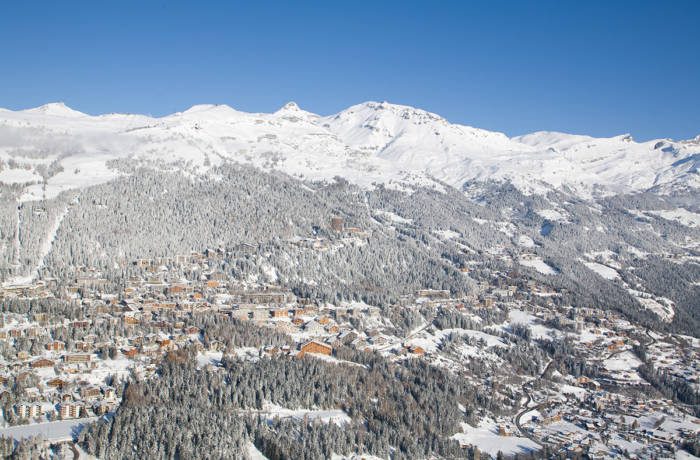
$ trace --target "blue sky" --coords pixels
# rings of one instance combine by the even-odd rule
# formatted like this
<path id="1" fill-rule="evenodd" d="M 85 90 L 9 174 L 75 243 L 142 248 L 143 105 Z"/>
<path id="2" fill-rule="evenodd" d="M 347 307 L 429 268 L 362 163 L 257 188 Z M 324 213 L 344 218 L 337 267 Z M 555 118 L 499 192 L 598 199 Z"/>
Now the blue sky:
<path id="1" fill-rule="evenodd" d="M 291 99 L 307 110 L 326 115 L 366 100 L 382 100 L 421 107 L 457 122 L 516 135 L 537 130 L 554 130 L 603 136 L 630 132 L 639 140 L 659 137 L 688 138 L 700 133 L 700 1 L 483 1 L 416 1 L 220 2 L 138 1 L 76 2 L 2 2 L 0 9 L 0 107 L 20 109 L 58 100 L 86 113 L 133 112 L 161 115 L 181 110 L 197 103 L 224 103 L 245 111 L 273 111 Z"/>

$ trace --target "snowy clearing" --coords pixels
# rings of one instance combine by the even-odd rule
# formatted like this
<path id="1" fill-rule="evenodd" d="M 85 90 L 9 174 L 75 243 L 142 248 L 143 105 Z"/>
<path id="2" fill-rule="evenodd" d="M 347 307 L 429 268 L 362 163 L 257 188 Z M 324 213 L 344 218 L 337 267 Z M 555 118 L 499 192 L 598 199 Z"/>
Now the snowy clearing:
<path id="1" fill-rule="evenodd" d="M 25 438 L 41 435 L 47 440 L 54 442 L 72 440 L 75 434 L 76 436 L 84 425 L 90 423 L 97 421 L 100 417 L 91 417 L 89 418 L 75 419 L 15 426 L 4 428 L 0 428 L 0 436 L 10 437 L 19 440 Z"/>
<path id="2" fill-rule="evenodd" d="M 536 211 L 537 214 L 546 219 L 553 221 L 565 221 L 566 217 L 560 212 L 554 209 L 547 209 L 541 210 Z"/>
<path id="3" fill-rule="evenodd" d="M 24 169 L 5 169 L 0 172 L 0 183 L 9 184 L 22 184 L 35 182 L 39 182 L 43 179 L 32 171 Z"/>
<path id="4" fill-rule="evenodd" d="M 533 239 L 530 237 L 526 235 L 519 235 L 517 240 L 517 244 L 522 247 L 531 248 L 535 247 L 535 243 Z"/>
<path id="5" fill-rule="evenodd" d="M 626 371 L 634 369 L 642 365 L 642 363 L 633 353 L 629 352 L 623 352 L 603 361 L 605 368 L 610 371 Z"/>
<path id="6" fill-rule="evenodd" d="M 678 208 L 673 210 L 661 210 L 649 211 L 649 214 L 656 215 L 668 220 L 676 221 L 685 226 L 694 228 L 700 226 L 700 214 L 694 213 L 682 208 Z"/>
<path id="7" fill-rule="evenodd" d="M 605 265 L 594 262 L 584 262 L 585 266 L 599 275 L 604 278 L 610 280 L 617 279 L 621 278 L 620 277 L 619 273 L 614 269 Z"/>
<path id="8" fill-rule="evenodd" d="M 465 423 L 461 423 L 462 432 L 452 436 L 452 439 L 459 441 L 461 445 L 472 445 L 476 446 L 485 453 L 495 457 L 499 451 L 506 455 L 521 454 L 539 450 L 539 446 L 528 438 L 515 436 L 500 436 L 498 433 L 498 427 L 495 422 L 486 421 L 482 421 L 476 429 Z"/>
<path id="9" fill-rule="evenodd" d="M 290 409 L 267 402 L 263 404 L 263 409 L 255 412 L 268 416 L 271 418 L 293 418 L 297 420 L 317 420 L 323 423 L 333 423 L 340 426 L 350 422 L 351 418 L 342 410 L 338 409 L 322 410 L 300 409 Z"/>
<path id="10" fill-rule="evenodd" d="M 538 257 L 519 257 L 519 263 L 523 266 L 530 267 L 545 275 L 556 275 L 559 273 L 557 269 L 548 264 Z"/>

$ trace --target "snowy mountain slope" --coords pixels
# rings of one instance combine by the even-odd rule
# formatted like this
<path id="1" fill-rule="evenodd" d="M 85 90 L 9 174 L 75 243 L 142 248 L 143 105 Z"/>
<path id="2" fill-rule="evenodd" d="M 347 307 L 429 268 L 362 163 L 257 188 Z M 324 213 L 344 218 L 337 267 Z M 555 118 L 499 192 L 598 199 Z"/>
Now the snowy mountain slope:
<path id="1" fill-rule="evenodd" d="M 437 115 L 416 108 L 386 103 L 369 102 L 353 106 L 333 116 L 324 117 L 302 110 L 293 102 L 272 113 L 245 113 L 224 105 L 197 105 L 185 111 L 159 118 L 137 115 L 111 114 L 92 116 L 71 109 L 60 102 L 22 111 L 0 110 L 0 159 L 3 163 L 0 181 L 25 185 L 21 199 L 28 200 L 54 196 L 61 191 L 106 182 L 121 174 L 117 168 L 119 160 L 132 159 L 149 166 L 184 169 L 188 173 L 205 174 L 210 166 L 232 161 L 251 164 L 266 170 L 281 170 L 295 177 L 317 180 L 332 180 L 336 175 L 366 187 L 378 182 L 399 187 L 404 183 L 435 184 L 432 177 L 459 188 L 466 180 L 508 180 L 527 193 L 543 193 L 553 188 L 566 188 L 584 197 L 644 190 L 654 187 L 662 191 L 670 187 L 699 187 L 700 138 L 679 142 L 660 140 L 638 143 L 627 136 L 600 138 L 545 132 L 510 138 L 503 134 L 451 123 Z"/>

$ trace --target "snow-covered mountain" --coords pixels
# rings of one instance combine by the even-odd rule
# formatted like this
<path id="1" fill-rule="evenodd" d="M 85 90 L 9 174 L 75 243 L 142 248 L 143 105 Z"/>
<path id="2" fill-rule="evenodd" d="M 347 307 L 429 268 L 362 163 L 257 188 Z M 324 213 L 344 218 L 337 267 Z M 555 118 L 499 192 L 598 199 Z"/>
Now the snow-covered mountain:
<path id="1" fill-rule="evenodd" d="M 16 184 L 23 189 L 22 199 L 28 200 L 54 196 L 62 190 L 102 183 L 119 175 L 115 161 L 130 159 L 158 168 L 181 168 L 188 173 L 205 174 L 211 166 L 231 161 L 251 164 L 265 170 L 281 170 L 295 177 L 317 180 L 330 180 L 337 176 L 366 187 L 376 183 L 397 187 L 410 183 L 440 186 L 433 178 L 459 188 L 470 180 L 509 180 L 526 193 L 541 193 L 553 188 L 566 188 L 582 196 L 646 190 L 655 187 L 662 191 L 674 188 L 700 188 L 700 136 L 688 141 L 655 140 L 637 143 L 629 135 L 601 138 L 550 132 L 539 132 L 512 138 L 503 134 L 452 123 L 435 114 L 411 107 L 386 103 L 369 102 L 353 106 L 335 115 L 324 117 L 302 110 L 293 102 L 272 113 L 245 113 L 224 105 L 197 105 L 185 111 L 158 118 L 143 115 L 111 114 L 91 116 L 57 103 L 21 111 L 0 110 L 0 182 Z"/>

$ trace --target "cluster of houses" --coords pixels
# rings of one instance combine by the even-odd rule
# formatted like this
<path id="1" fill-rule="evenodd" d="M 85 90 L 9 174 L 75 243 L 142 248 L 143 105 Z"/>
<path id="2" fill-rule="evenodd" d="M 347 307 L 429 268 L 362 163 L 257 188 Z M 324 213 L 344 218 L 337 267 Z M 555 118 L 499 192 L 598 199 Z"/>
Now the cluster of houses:
<path id="1" fill-rule="evenodd" d="M 258 352 L 268 354 L 332 356 L 338 347 L 377 351 L 392 359 L 422 359 L 445 363 L 440 350 L 396 335 L 380 309 L 362 303 L 331 305 L 300 297 L 284 287 L 241 282 L 216 268 L 226 255 L 221 249 L 172 257 L 139 259 L 131 263 L 135 273 L 117 292 L 97 269 L 80 269 L 72 282 L 60 284 L 53 280 L 41 280 L 29 285 L 0 288 L 1 298 L 60 298 L 82 312 L 78 318 L 64 318 L 40 311 L 29 314 L 4 313 L 0 318 L 0 343 L 7 344 L 0 366 L 0 401 L 10 401 L 13 415 L 4 417 L 7 423 L 87 417 L 112 411 L 119 403 L 118 382 L 134 373 L 145 377 L 154 373 L 158 363 L 171 351 L 191 347 L 203 352 L 223 351 L 216 339 L 206 339 L 193 319 L 206 315 L 252 323 L 290 335 L 296 346 L 264 346 Z M 570 453 L 586 444 L 590 453 L 602 448 L 601 439 L 617 430 L 633 441 L 648 435 L 630 425 L 623 430 L 619 425 L 619 412 L 643 415 L 651 406 L 639 410 L 636 401 L 611 401 L 605 387 L 644 383 L 633 369 L 606 372 L 605 362 L 631 352 L 643 332 L 610 310 L 577 308 L 573 315 L 570 307 L 555 305 L 553 299 L 565 293 L 554 291 L 512 272 L 493 272 L 489 280 L 478 283 L 476 292 L 455 299 L 448 290 L 422 289 L 401 298 L 398 306 L 436 312 L 443 308 L 472 317 L 475 309 L 519 310 L 535 320 L 538 327 L 573 336 L 586 359 L 601 365 L 601 373 L 598 377 L 580 376 L 567 382 L 590 395 L 583 402 L 566 400 L 542 405 L 541 412 L 524 427 L 532 437 Z M 700 344 L 655 340 L 649 348 L 656 363 L 665 364 L 681 375 L 697 378 Z M 504 421 L 498 430 L 501 436 L 518 435 L 519 427 Z M 330 224 L 337 233 L 357 234 L 340 220 Z M 660 401 L 652 409 L 674 414 L 673 403 Z M 101 336 L 100 330 L 117 331 L 108 337 Z M 652 435 L 663 447 L 661 432 Z M 576 430 L 561 429 L 562 424 L 580 428 Z M 40 347 L 25 344 L 41 343 Z"/>
<path id="2" fill-rule="evenodd" d="M 678 411 L 670 400 L 640 400 L 603 391 L 591 391 L 582 397 L 550 404 L 540 408 L 538 415 L 533 417 L 524 427 L 531 435 L 563 454 L 571 455 L 585 452 L 593 458 L 606 458 L 613 452 L 623 454 L 627 446 L 645 446 L 645 455 L 651 454 L 655 458 L 672 455 L 678 442 L 684 439 L 693 439 L 700 431 L 700 420 Z"/>

